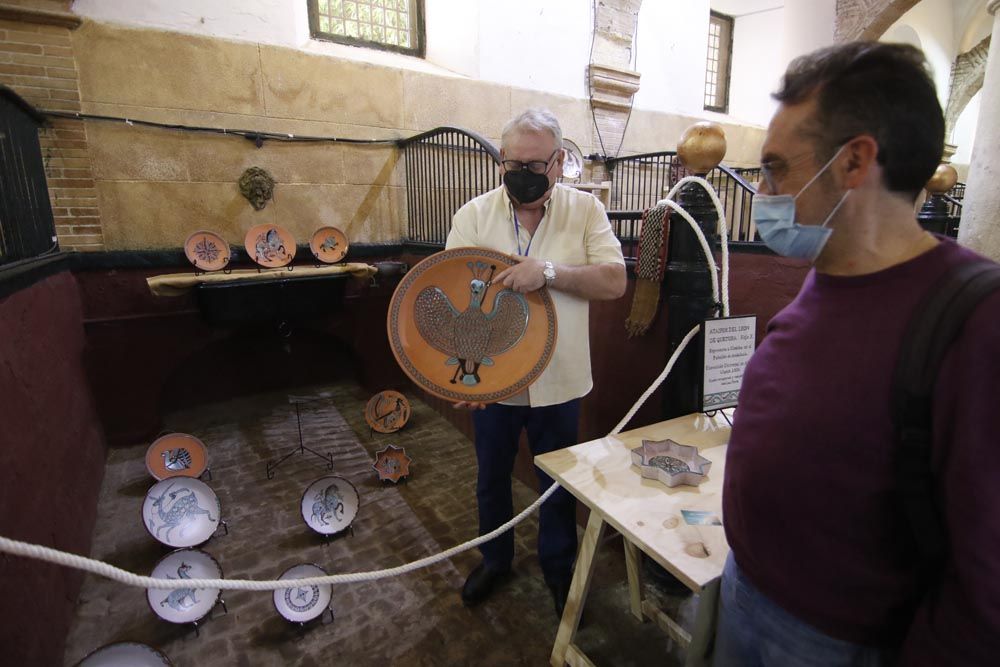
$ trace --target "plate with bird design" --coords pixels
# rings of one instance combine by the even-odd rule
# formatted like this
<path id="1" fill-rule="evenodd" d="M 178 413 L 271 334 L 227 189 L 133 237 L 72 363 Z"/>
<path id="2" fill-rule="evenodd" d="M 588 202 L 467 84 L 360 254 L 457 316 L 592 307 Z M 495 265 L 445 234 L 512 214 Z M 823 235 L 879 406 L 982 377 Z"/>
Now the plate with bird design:
<path id="1" fill-rule="evenodd" d="M 231 257 L 231 250 L 228 242 L 216 233 L 204 230 L 193 232 L 184 242 L 184 253 L 191 264 L 201 271 L 215 271 L 223 269 L 229 264 Z"/>
<path id="2" fill-rule="evenodd" d="M 303 586 L 295 585 L 289 588 L 273 590 L 273 601 L 276 609 L 281 616 L 292 623 L 305 623 L 322 615 L 330 605 L 332 594 L 332 586 L 328 584 Z M 315 577 L 327 576 L 327 572 L 321 566 L 310 563 L 301 563 L 288 569 L 280 576 L 278 580 L 294 580 Z"/>
<path id="3" fill-rule="evenodd" d="M 221 506 L 217 495 L 208 485 L 197 479 L 186 477 L 175 477 L 162 480 L 152 486 L 147 493 L 142 508 L 142 520 L 149 533 L 162 544 L 173 548 L 192 547 L 206 542 L 214 533 L 220 523 Z"/>
<path id="4" fill-rule="evenodd" d="M 555 307 L 546 288 L 520 294 L 493 282 L 493 277 L 517 262 L 507 254 L 485 248 L 456 248 L 432 255 L 413 267 L 398 285 L 390 303 L 387 326 L 392 351 L 403 370 L 417 384 L 430 393 L 444 400 L 489 403 L 504 400 L 526 389 L 545 369 L 555 348 L 557 325 Z"/>
<path id="5" fill-rule="evenodd" d="M 314 233 L 310 241 L 310 249 L 318 261 L 330 264 L 338 262 L 343 259 L 349 249 L 349 242 L 344 232 L 334 227 L 328 226 L 319 229 Z"/>
<path id="6" fill-rule="evenodd" d="M 150 575 L 151 578 L 177 580 L 179 588 L 173 589 L 147 589 L 147 600 L 153 612 L 162 619 L 172 623 L 193 623 L 199 621 L 209 614 L 221 597 L 221 589 L 196 589 L 183 587 L 183 579 L 223 579 L 222 568 L 216 560 L 205 551 L 189 548 L 176 550 L 166 555 L 158 561 Z"/>
<path id="7" fill-rule="evenodd" d="M 365 409 L 365 419 L 371 429 L 377 432 L 386 434 L 398 431 L 407 423 L 410 415 L 410 404 L 403 394 L 392 390 L 383 390 L 372 397 L 368 402 Z"/>
<path id="8" fill-rule="evenodd" d="M 278 268 L 288 265 L 293 259 L 296 253 L 296 243 L 292 234 L 280 226 L 271 224 L 261 224 L 251 228 L 245 236 L 244 245 L 249 257 L 257 264 L 266 268 Z"/>
<path id="9" fill-rule="evenodd" d="M 147 470 L 154 479 L 159 480 L 177 476 L 200 477 L 208 467 L 207 449 L 203 442 L 195 436 L 183 433 L 170 433 L 160 437 L 151 444 L 146 453 L 145 459 Z"/>

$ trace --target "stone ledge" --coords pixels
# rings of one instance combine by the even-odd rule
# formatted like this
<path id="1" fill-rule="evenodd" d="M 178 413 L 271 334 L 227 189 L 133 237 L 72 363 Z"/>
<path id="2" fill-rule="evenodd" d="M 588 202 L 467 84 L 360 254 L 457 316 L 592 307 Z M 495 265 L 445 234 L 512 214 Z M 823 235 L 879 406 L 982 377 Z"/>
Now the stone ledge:
<path id="1" fill-rule="evenodd" d="M 30 23 L 60 26 L 73 30 L 81 25 L 82 21 L 81 17 L 71 13 L 31 8 L 17 5 L 0 4 L 0 19 Z"/>

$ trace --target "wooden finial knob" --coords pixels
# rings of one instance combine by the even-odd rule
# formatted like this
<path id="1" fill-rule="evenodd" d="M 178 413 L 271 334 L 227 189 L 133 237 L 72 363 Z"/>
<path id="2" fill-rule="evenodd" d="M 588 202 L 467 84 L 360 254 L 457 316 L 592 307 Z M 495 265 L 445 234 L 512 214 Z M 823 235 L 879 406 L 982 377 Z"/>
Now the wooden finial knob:
<path id="1" fill-rule="evenodd" d="M 934 173 L 925 186 L 926 190 L 932 194 L 942 194 L 948 192 L 956 183 L 958 179 L 958 175 L 956 169 L 949 164 L 942 163 L 936 169 Z"/>
<path id="2" fill-rule="evenodd" d="M 685 130 L 677 146 L 677 152 L 678 156 L 686 168 L 698 174 L 703 174 L 718 166 L 724 157 L 727 149 L 725 134 L 721 126 L 715 122 L 703 121 L 694 124 Z"/>

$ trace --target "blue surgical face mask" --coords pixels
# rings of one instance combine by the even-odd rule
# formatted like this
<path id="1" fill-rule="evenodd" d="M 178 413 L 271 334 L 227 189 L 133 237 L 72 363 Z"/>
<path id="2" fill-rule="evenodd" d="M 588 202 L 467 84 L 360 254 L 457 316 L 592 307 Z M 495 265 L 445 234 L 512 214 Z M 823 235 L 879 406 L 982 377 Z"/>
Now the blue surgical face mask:
<path id="1" fill-rule="evenodd" d="M 831 158 L 796 195 L 755 195 L 752 204 L 752 217 L 760 237 L 770 249 L 780 255 L 791 258 L 813 261 L 819 256 L 833 230 L 827 226 L 850 192 L 846 191 L 839 201 L 821 225 L 802 225 L 795 222 L 795 201 L 830 165 L 838 157 L 844 145 Z"/>

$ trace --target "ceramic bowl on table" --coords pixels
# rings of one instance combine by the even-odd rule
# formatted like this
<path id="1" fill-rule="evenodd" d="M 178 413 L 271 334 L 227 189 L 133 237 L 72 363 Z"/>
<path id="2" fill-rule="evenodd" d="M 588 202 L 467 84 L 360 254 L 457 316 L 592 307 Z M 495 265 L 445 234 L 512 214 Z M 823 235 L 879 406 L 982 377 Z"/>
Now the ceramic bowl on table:
<path id="1" fill-rule="evenodd" d="M 669 487 L 684 485 L 696 486 L 706 480 L 712 464 L 710 460 L 700 455 L 696 447 L 680 444 L 670 439 L 659 441 L 642 440 L 642 446 L 631 450 L 632 464 L 638 466 L 642 477 L 657 480 Z"/>
<path id="2" fill-rule="evenodd" d="M 181 587 L 176 589 L 147 589 L 147 600 L 153 612 L 163 620 L 173 623 L 197 623 L 207 616 L 215 606 L 221 597 L 221 589 L 196 589 L 183 587 L 183 579 L 223 579 L 222 567 L 210 554 L 202 550 L 188 548 L 174 551 L 161 558 L 155 566 L 150 576 L 154 578 L 176 580 Z"/>
<path id="3" fill-rule="evenodd" d="M 289 622 L 298 623 L 305 623 L 319 617 L 329 608 L 332 596 L 332 585 L 327 584 L 306 586 L 294 585 L 289 588 L 273 590 L 273 597 L 274 606 L 280 615 Z M 327 572 L 320 566 L 309 563 L 301 563 L 290 568 L 280 575 L 279 580 L 295 580 L 309 577 L 326 576 Z"/>
<path id="4" fill-rule="evenodd" d="M 334 475 L 328 475 L 315 480 L 306 488 L 300 503 L 303 520 L 313 530 L 323 535 L 332 535 L 348 529 L 359 511 L 360 501 L 357 490 L 352 483 L 345 478 Z"/>
<path id="5" fill-rule="evenodd" d="M 169 547 L 179 548 L 196 546 L 205 542 L 213 535 L 220 523 L 221 505 L 215 492 L 206 484 L 198 479 L 187 477 L 174 477 L 159 481 L 148 490 L 142 508 L 143 524 L 154 538 Z"/>

